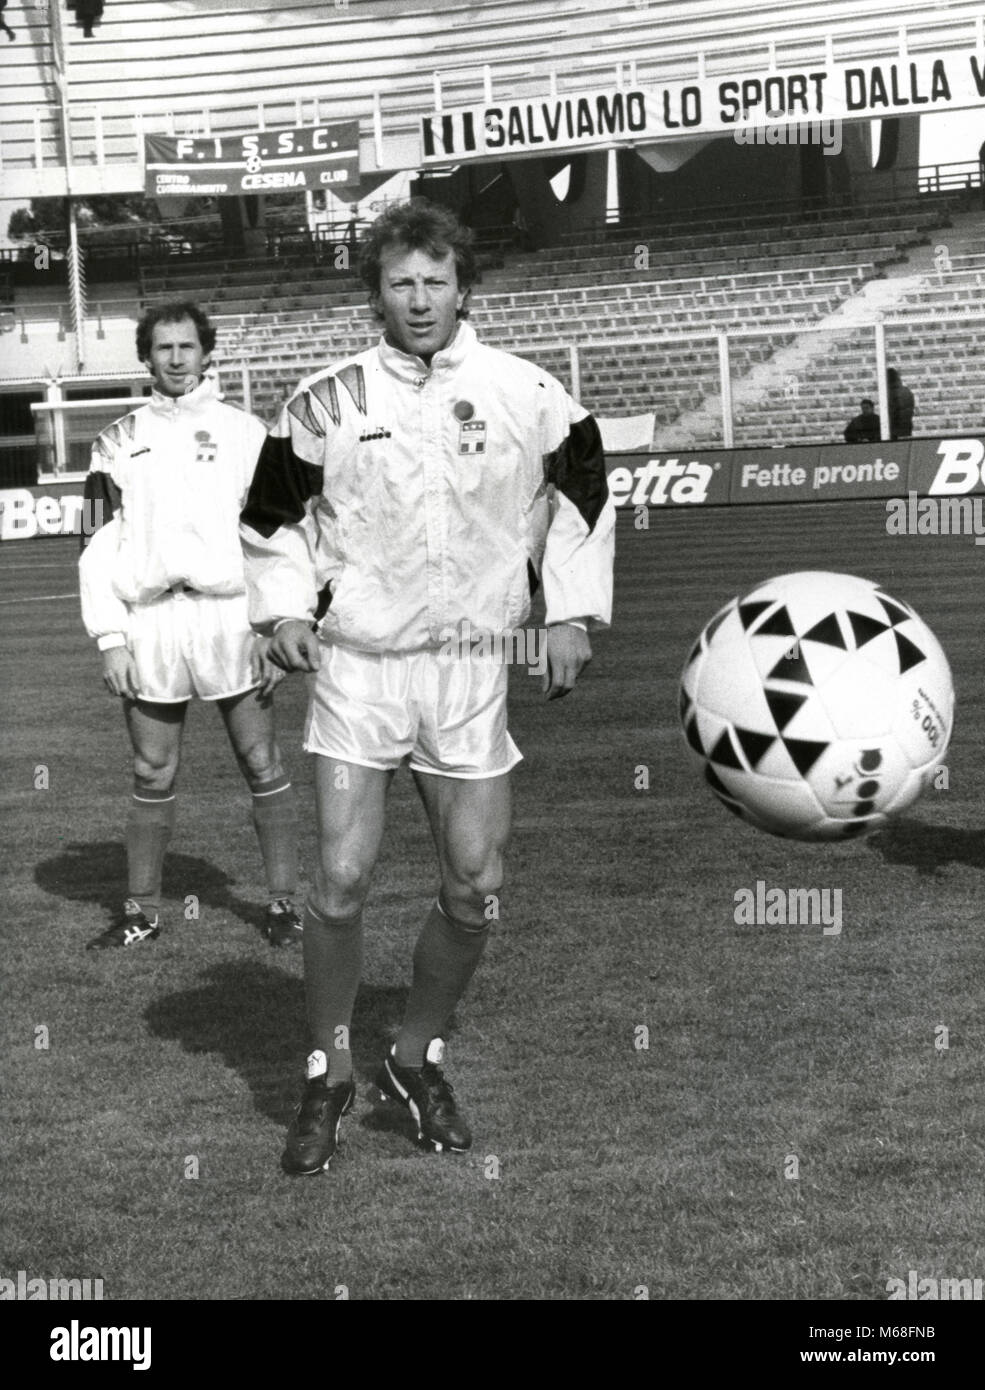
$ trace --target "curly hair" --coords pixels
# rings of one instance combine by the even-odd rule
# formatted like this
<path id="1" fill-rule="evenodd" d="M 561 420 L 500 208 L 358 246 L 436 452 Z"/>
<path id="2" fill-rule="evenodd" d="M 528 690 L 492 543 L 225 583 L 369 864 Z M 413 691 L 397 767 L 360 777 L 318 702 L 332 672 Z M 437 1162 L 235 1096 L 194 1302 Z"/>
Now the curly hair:
<path id="1" fill-rule="evenodd" d="M 422 197 L 387 209 L 365 232 L 360 245 L 359 270 L 362 280 L 373 296 L 380 293 L 383 252 L 394 247 L 422 251 L 435 259 L 441 259 L 450 252 L 454 254 L 459 291 L 467 293 L 476 280 L 477 266 L 473 233 L 449 210 Z M 457 312 L 460 318 L 467 317 L 469 311 L 464 307 Z"/>
<path id="2" fill-rule="evenodd" d="M 207 357 L 213 352 L 216 340 L 216 331 L 204 310 L 192 301 L 172 301 L 147 309 L 138 322 L 136 332 L 136 346 L 138 359 L 145 363 L 149 359 L 152 345 L 153 329 L 159 324 L 173 324 L 187 318 L 194 323 L 203 352 Z"/>

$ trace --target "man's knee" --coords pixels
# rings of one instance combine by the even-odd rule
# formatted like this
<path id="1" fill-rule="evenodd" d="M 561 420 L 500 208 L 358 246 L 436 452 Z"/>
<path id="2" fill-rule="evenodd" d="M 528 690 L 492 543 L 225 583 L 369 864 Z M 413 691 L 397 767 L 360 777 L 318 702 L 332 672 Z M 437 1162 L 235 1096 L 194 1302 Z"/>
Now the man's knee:
<path id="1" fill-rule="evenodd" d="M 442 899 L 453 916 L 474 926 L 480 926 L 498 918 L 499 895 L 504 881 L 504 864 L 502 851 L 497 848 L 478 854 L 474 853 L 461 857 L 451 866 L 442 884 Z"/>
<path id="2" fill-rule="evenodd" d="M 258 737 L 236 750 L 239 763 L 252 791 L 284 776 L 284 767 L 276 741 L 272 738 Z"/>
<path id="3" fill-rule="evenodd" d="M 339 854 L 323 849 L 316 870 L 312 899 L 317 910 L 329 916 L 346 916 L 361 908 L 369 891 L 373 864 L 360 862 L 357 858 Z"/>
<path id="4" fill-rule="evenodd" d="M 169 791 L 176 778 L 179 759 L 178 752 L 163 752 L 157 753 L 137 752 L 134 757 L 133 768 L 135 788 L 162 792 Z"/>
<path id="5" fill-rule="evenodd" d="M 452 867 L 457 879 L 474 897 L 482 898 L 489 894 L 496 893 L 501 889 L 504 877 L 504 859 L 502 850 L 496 847 L 462 857 Z"/>

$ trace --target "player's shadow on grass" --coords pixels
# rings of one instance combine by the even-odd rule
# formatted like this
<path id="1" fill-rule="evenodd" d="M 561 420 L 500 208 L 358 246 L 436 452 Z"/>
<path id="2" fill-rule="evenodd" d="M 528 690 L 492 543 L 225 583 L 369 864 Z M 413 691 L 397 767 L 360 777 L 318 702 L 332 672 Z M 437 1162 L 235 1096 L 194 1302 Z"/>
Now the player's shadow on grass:
<path id="1" fill-rule="evenodd" d="M 94 904 L 109 913 L 118 912 L 126 895 L 127 875 L 125 849 L 121 842 L 75 842 L 65 846 L 59 853 L 37 863 L 34 874 L 36 883 L 46 892 L 73 901 Z M 266 904 L 251 903 L 230 890 L 234 880 L 210 861 L 178 852 L 165 854 L 162 883 L 163 907 L 168 916 L 180 916 L 187 896 L 194 893 L 201 907 L 227 911 L 259 929 L 264 924 Z"/>
<path id="2" fill-rule="evenodd" d="M 933 825 L 913 820 L 904 820 L 892 824 L 885 830 L 873 836 L 868 843 L 870 848 L 878 853 L 889 863 L 907 865 L 914 868 L 922 876 L 933 877 L 939 875 L 949 864 L 959 864 L 980 870 L 985 869 L 985 828 L 967 829 Z"/>
<path id="3" fill-rule="evenodd" d="M 229 1069 L 242 1076 L 250 1088 L 257 1111 L 285 1125 L 298 1098 L 301 1070 L 308 1047 L 303 980 L 271 965 L 244 961 L 218 964 L 203 972 L 199 986 L 167 994 L 150 1004 L 144 1014 L 151 1035 L 179 1042 L 188 1053 L 219 1055 Z M 351 1036 L 356 1081 L 360 1088 L 375 1076 L 402 1018 L 407 989 L 363 984 L 357 997 Z"/>

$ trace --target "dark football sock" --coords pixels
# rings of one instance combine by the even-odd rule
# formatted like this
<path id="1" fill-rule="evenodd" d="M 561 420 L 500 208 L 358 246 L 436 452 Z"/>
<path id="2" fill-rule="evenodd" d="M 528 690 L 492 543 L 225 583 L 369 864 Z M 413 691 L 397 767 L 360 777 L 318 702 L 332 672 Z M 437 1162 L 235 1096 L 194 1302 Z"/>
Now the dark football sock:
<path id="1" fill-rule="evenodd" d="M 261 851 L 270 901 L 290 896 L 296 891 L 298 870 L 296 801 L 290 781 L 286 775 L 266 783 L 252 785 L 253 820 Z"/>
<path id="2" fill-rule="evenodd" d="M 477 929 L 450 917 L 436 903 L 429 914 L 416 944 L 413 961 L 413 979 L 402 1026 L 395 1043 L 395 1059 L 400 1066 L 421 1068 L 428 1042 L 442 1034 L 456 1005 L 461 998 L 481 958 L 488 936 L 488 928 Z"/>
<path id="3" fill-rule="evenodd" d="M 347 1080 L 353 1075 L 349 1034 L 354 1003 L 360 981 L 362 964 L 362 911 L 345 918 L 331 918 L 314 909 L 309 901 L 305 908 L 303 924 L 303 948 L 304 976 L 308 1023 L 312 1049 L 323 1051 L 327 1058 L 329 1083 Z"/>
<path id="4" fill-rule="evenodd" d="M 173 790 L 161 791 L 138 789 L 132 796 L 126 829 L 126 849 L 128 872 L 128 896 L 136 901 L 149 919 L 153 920 L 159 913 L 164 855 L 173 830 L 176 800 Z"/>

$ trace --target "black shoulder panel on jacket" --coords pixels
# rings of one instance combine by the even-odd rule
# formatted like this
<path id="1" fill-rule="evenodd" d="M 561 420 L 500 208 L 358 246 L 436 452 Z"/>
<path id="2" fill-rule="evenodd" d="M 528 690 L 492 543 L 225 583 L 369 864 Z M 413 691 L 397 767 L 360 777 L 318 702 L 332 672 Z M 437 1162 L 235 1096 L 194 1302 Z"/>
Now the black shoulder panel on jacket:
<path id="1" fill-rule="evenodd" d="M 566 438 L 558 448 L 545 456 L 545 477 L 575 505 L 587 524 L 589 531 L 593 530 L 608 495 L 604 456 L 599 428 L 593 416 L 589 415 L 572 425 Z"/>
<path id="2" fill-rule="evenodd" d="M 305 515 L 307 500 L 321 492 L 323 474 L 321 468 L 302 459 L 294 452 L 290 439 L 268 435 L 263 444 L 245 505 L 240 520 L 268 540 L 281 526 L 300 523 Z"/>
<path id="3" fill-rule="evenodd" d="M 80 534 L 80 549 L 84 550 L 95 531 L 108 524 L 121 506 L 121 491 L 109 473 L 98 470 L 91 471 L 86 475 L 83 492 L 82 524 Z"/>

